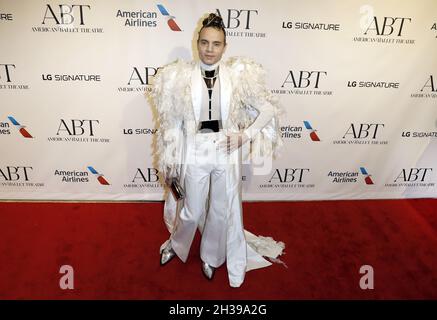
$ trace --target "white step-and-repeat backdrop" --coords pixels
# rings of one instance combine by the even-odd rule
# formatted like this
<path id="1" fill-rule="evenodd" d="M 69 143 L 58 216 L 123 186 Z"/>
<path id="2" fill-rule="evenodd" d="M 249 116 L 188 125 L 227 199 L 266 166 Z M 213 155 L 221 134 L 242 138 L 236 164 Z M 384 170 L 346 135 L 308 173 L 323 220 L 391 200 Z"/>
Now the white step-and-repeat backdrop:
<path id="1" fill-rule="evenodd" d="M 197 30 L 206 12 L 217 12 L 223 17 L 227 30 L 228 46 L 226 56 L 249 56 L 262 64 L 267 69 L 269 90 L 277 94 L 287 114 L 280 119 L 284 143 L 281 157 L 275 160 L 267 174 L 255 175 L 244 165 L 243 190 L 245 200 L 290 200 L 437 197 L 437 1 L 357 0 L 337 0 L 177 1 L 104 1 L 0 0 L 0 199 L 117 200 L 161 200 L 163 191 L 153 159 L 153 143 L 157 128 L 153 111 L 145 96 L 159 67 L 176 59 L 197 59 L 196 48 Z"/>

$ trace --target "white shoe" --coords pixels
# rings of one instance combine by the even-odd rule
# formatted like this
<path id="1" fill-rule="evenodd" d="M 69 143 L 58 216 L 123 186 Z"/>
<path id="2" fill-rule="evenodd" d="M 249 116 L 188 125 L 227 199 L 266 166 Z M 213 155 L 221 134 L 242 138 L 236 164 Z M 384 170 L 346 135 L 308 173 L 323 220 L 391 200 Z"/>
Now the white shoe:
<path id="1" fill-rule="evenodd" d="M 172 249 L 171 244 L 170 242 L 163 250 L 161 253 L 160 265 L 162 266 L 166 264 L 173 259 L 176 254 L 174 250 Z"/>
<path id="2" fill-rule="evenodd" d="M 212 280 L 214 276 L 215 272 L 215 268 L 206 263 L 202 261 L 202 271 L 204 275 L 208 280 Z"/>

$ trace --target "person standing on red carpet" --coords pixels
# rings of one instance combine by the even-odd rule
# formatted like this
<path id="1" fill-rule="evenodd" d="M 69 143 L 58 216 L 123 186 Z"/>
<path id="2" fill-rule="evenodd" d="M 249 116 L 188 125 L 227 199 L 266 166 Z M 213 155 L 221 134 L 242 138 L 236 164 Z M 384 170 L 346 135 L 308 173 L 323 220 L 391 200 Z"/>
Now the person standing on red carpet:
<path id="1" fill-rule="evenodd" d="M 227 48 L 225 27 L 220 16 L 212 13 L 204 19 L 198 35 L 197 46 L 200 61 L 187 62 L 178 60 L 160 69 L 155 78 L 151 97 L 157 110 L 159 125 L 157 140 L 158 167 L 168 185 L 177 188 L 177 182 L 186 195 L 179 202 L 171 193 L 167 193 L 164 212 L 164 218 L 171 235 L 161 247 L 161 265 L 165 265 L 177 255 L 184 263 L 187 259 L 193 239 L 197 228 L 202 234 L 200 249 L 202 271 L 207 279 L 212 280 L 216 269 L 226 262 L 230 287 L 239 287 L 243 283 L 246 271 L 271 264 L 261 256 L 278 257 L 285 246 L 269 238 L 255 236 L 244 230 L 242 217 L 241 172 L 242 157 L 241 146 L 249 143 L 251 154 L 261 154 L 270 157 L 282 143 L 278 123 L 279 106 L 265 86 L 263 67 L 248 58 L 235 57 L 223 62 L 222 57 Z"/>

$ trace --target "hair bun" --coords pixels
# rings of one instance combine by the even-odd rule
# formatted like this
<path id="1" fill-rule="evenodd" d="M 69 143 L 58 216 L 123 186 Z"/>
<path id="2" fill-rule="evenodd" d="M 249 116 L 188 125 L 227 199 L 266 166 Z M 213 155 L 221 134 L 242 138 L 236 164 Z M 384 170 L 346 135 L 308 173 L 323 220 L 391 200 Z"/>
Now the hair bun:
<path id="1" fill-rule="evenodd" d="M 214 13 L 210 13 L 208 17 L 204 19 L 202 23 L 203 27 L 210 27 L 221 28 L 225 29 L 224 24 L 222 19 L 221 16 L 218 15 Z"/>

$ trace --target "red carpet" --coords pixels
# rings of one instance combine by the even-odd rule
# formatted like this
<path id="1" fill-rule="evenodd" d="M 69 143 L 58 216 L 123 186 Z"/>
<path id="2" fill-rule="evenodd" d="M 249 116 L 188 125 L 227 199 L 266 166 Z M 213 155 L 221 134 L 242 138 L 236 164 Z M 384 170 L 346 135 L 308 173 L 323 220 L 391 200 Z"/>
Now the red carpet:
<path id="1" fill-rule="evenodd" d="M 199 237 L 194 241 L 189 261 L 185 264 L 176 259 L 164 267 L 160 267 L 158 247 L 168 237 L 162 220 L 163 203 L 0 203 L 0 299 L 431 299 L 437 299 L 437 199 L 417 199 L 411 200 L 334 201 L 302 202 L 244 203 L 245 227 L 254 233 L 269 236 L 286 243 L 286 254 L 281 258 L 289 268 L 277 263 L 268 268 L 248 272 L 243 286 L 237 289 L 229 288 L 225 266 L 218 269 L 212 282 L 206 281 L 200 272 Z M 61 265 L 71 265 L 74 269 L 75 290 L 60 290 L 59 285 L 59 269 Z M 362 290 L 359 286 L 361 265 L 371 265 L 374 269 L 374 290 Z"/>

